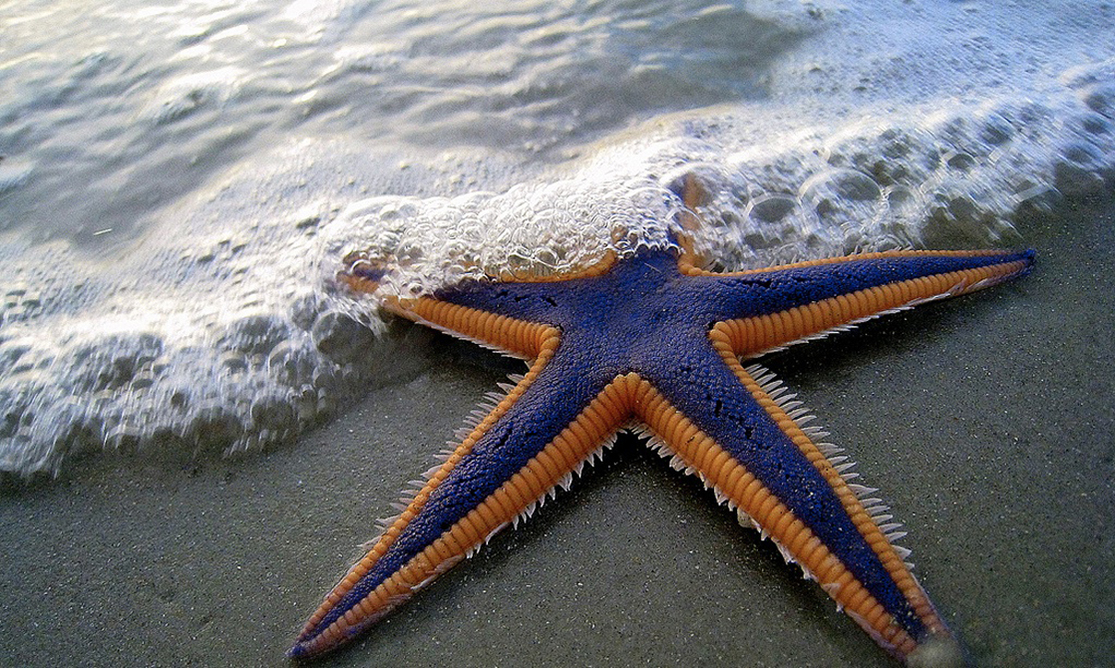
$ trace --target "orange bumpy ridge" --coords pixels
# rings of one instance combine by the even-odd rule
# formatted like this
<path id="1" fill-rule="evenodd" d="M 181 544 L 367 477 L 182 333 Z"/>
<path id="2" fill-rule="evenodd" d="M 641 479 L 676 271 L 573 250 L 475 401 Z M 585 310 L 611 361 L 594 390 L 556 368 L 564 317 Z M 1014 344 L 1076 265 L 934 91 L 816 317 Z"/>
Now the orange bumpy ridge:
<path id="1" fill-rule="evenodd" d="M 808 260 L 775 266 L 744 270 L 733 272 L 714 272 L 702 269 L 697 266 L 695 256 L 686 256 L 689 260 L 683 263 L 679 263 L 682 273 L 692 276 L 738 276 L 758 274 L 788 269 L 805 268 L 842 262 L 850 260 L 873 259 L 904 257 L 928 257 L 941 256 L 968 257 L 993 253 L 1007 254 L 1011 251 L 989 251 L 985 250 L 963 251 L 903 250 L 891 250 Z"/>
<path id="2" fill-rule="evenodd" d="M 856 527 L 865 538 L 905 597 L 931 634 L 946 632 L 946 628 L 929 601 L 928 597 L 913 577 L 903 560 L 844 479 L 812 441 L 797 424 L 759 385 L 740 365 L 725 324 L 721 323 L 710 332 L 710 338 L 718 352 L 756 400 L 818 470 L 833 489 Z M 870 621 L 872 617 L 850 606 L 848 608 Z M 884 629 L 876 627 L 876 631 L 886 637 Z"/>
<path id="3" fill-rule="evenodd" d="M 1021 269 L 1022 263 L 1001 264 L 923 277 L 887 284 L 761 316 L 725 321 L 724 325 L 734 352 L 739 355 L 752 356 L 767 350 L 893 309 L 902 307 L 917 301 L 968 290 L 982 281 L 1009 274 Z"/>
<path id="4" fill-rule="evenodd" d="M 707 484 L 720 491 L 731 505 L 749 517 L 816 579 L 839 605 L 849 611 L 858 622 L 868 624 L 871 632 L 904 656 L 916 648 L 916 642 L 901 628 L 878 602 L 800 519 L 796 516 L 741 464 L 677 410 L 656 390 L 645 381 L 639 381 L 636 399 L 636 409 L 639 416 L 682 462 L 699 473 Z"/>
<path id="5" fill-rule="evenodd" d="M 303 629 L 303 634 L 309 633 L 338 601 L 368 572 L 376 561 L 383 556 L 405 527 L 425 503 L 432 491 L 447 477 L 449 473 L 483 435 L 510 407 L 534 381 L 553 355 L 560 340 L 559 332 L 553 327 L 544 327 L 538 335 L 541 340 L 540 349 L 527 374 L 511 391 L 469 434 L 415 496 L 404 510 L 379 538 L 365 556 L 352 566 L 344 578 L 327 594 L 322 603 L 309 619 Z M 342 623 L 340 618 L 335 624 Z"/>
<path id="6" fill-rule="evenodd" d="M 597 449 L 627 418 L 632 409 L 623 382 L 614 382 L 608 386 L 549 444 L 497 490 L 374 590 L 353 610 L 348 612 L 320 634 L 319 638 L 334 638 L 357 626 L 366 626 L 412 595 L 419 588 L 485 542 L 493 534 L 524 513 Z M 525 388 L 539 367 L 537 361 L 529 374 L 461 445 L 404 512 L 333 592 L 307 625 L 307 630 L 312 629 L 334 603 L 339 600 L 371 567 L 384 553 L 433 490 L 467 451 Z"/>

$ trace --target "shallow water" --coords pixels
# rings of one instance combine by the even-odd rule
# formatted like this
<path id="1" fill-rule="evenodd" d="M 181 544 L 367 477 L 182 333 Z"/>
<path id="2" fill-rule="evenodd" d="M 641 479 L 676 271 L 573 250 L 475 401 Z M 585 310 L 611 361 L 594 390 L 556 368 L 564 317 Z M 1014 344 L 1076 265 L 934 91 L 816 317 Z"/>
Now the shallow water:
<path id="1" fill-rule="evenodd" d="M 455 2 L 186 2 L 167 6 L 44 1 L 0 5 L 0 289 L 0 469 L 19 474 L 58 471 L 74 454 L 115 450 L 194 456 L 260 449 L 289 440 L 372 386 L 392 381 L 397 372 L 373 304 L 339 292 L 331 280 L 346 252 L 362 248 L 394 262 L 386 289 L 413 294 L 466 275 L 549 272 L 584 266 L 611 247 L 663 242 L 678 202 L 669 188 L 683 171 L 695 171 L 708 192 L 698 244 L 711 265 L 734 268 L 861 249 L 1027 244 L 1027 230 L 1013 226 L 1014 214 L 1098 190 L 1115 162 L 1115 49 L 1108 34 L 1115 10 L 1102 3 L 907 3 L 883 3 L 513 2 L 491 8 Z"/>

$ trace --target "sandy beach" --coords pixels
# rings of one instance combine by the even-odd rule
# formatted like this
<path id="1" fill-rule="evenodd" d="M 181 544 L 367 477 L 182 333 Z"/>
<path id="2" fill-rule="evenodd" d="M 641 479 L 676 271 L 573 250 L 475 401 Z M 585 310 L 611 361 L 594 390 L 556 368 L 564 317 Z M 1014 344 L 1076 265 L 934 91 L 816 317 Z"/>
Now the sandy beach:
<path id="1" fill-rule="evenodd" d="M 1020 221 L 1021 241 L 1039 250 L 1039 269 L 1023 281 L 879 320 L 848 334 L 792 349 L 764 360 L 807 403 L 907 526 L 917 574 L 978 666 L 1110 665 L 1110 639 L 1115 636 L 1115 491 L 1112 315 L 1115 309 L 1115 207 L 1107 194 Z M 207 456 L 187 461 L 149 461 L 141 456 L 101 455 L 70 463 L 59 480 L 27 483 L 4 478 L 0 500 L 0 666 L 278 666 L 304 619 L 352 561 L 408 480 L 417 477 L 487 390 L 516 366 L 461 343 L 399 325 L 392 334 L 407 353 L 394 362 L 396 380 L 376 388 L 329 423 L 280 450 L 228 460 Z M 675 472 L 634 438 L 623 438 L 607 458 L 515 532 L 506 532 L 360 640 L 323 662 L 323 666 L 520 665 L 886 666 L 890 660 L 800 572 L 714 501 L 697 480 Z"/>

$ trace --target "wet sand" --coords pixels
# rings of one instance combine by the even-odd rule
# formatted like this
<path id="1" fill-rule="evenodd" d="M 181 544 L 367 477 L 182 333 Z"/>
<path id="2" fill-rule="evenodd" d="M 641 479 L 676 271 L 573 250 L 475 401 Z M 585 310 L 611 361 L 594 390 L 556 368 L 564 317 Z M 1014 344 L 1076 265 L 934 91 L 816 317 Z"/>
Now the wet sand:
<path id="1" fill-rule="evenodd" d="M 878 487 L 908 531 L 916 572 L 979 666 L 1110 665 L 1110 639 L 1115 636 L 1115 471 L 1112 313 L 1115 309 L 1115 206 L 1109 198 L 1079 202 L 1019 223 L 1025 243 L 1039 249 L 1038 271 L 1020 282 L 876 321 L 858 330 L 769 357 L 763 361 L 795 390 L 857 462 L 865 483 Z M 0 497 L 0 666 L 278 666 L 303 620 L 350 564 L 407 481 L 418 476 L 484 394 L 515 367 L 464 344 L 403 326 L 397 330 L 412 352 L 397 361 L 402 380 L 372 391 L 337 419 L 280 451 L 229 460 L 154 462 L 135 456 L 99 456 L 73 464 L 59 480 L 31 485 L 4 480 Z M 371 632 L 322 664 L 343 666 L 682 665 L 849 666 L 892 665 L 884 654 L 776 549 L 739 525 L 696 480 L 677 473 L 633 438 L 626 438 L 597 466 L 517 531 L 504 533 Z"/>

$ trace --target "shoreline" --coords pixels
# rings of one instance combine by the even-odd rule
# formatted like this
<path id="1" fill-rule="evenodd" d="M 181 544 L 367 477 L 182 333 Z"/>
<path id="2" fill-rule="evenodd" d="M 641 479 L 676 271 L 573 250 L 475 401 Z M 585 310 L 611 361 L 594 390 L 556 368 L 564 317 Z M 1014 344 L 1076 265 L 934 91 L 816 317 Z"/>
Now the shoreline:
<path id="1" fill-rule="evenodd" d="M 907 528 L 919 579 L 978 665 L 1091 665 L 1107 661 L 1106 639 L 1115 634 L 1115 584 L 1112 469 L 1115 452 L 1102 436 L 1114 430 L 1110 328 L 1115 305 L 1115 201 L 1109 188 L 1102 198 L 1077 197 L 1048 214 L 1029 214 L 1019 225 L 1028 244 L 1038 248 L 1039 268 L 1021 282 L 872 321 L 856 330 L 760 359 L 798 394 Z M 79 461 L 56 481 L 0 485 L 0 531 L 5 536 L 0 635 L 4 663 L 15 665 L 289 665 L 283 655 L 306 616 L 355 559 L 407 482 L 432 464 L 432 456 L 510 368 L 460 342 L 402 332 L 420 345 L 403 353 L 404 380 L 376 388 L 332 420 L 288 446 L 267 453 L 166 465 L 115 454 Z M 770 544 L 739 524 L 695 478 L 679 474 L 632 438 L 623 438 L 607 457 L 515 531 L 508 531 L 357 641 L 322 662 L 326 665 L 696 665 L 802 665 L 892 665 L 886 655 Z"/>

